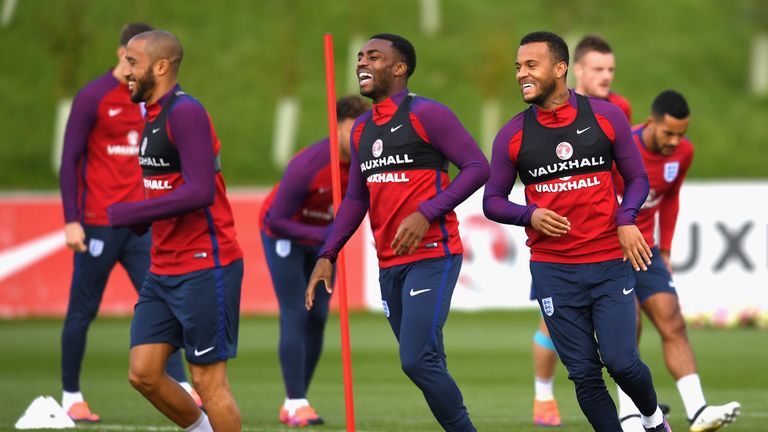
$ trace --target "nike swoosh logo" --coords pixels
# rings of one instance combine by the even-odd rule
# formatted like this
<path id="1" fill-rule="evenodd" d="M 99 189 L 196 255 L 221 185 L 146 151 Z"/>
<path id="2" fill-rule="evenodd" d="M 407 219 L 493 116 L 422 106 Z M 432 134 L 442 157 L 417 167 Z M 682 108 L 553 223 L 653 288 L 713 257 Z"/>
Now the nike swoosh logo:
<path id="1" fill-rule="evenodd" d="M 634 289 L 635 288 L 626 289 L 625 287 L 623 290 L 623 294 L 626 295 L 630 294 Z"/>
<path id="2" fill-rule="evenodd" d="M 591 127 L 587 127 L 587 128 L 579 130 L 578 128 L 576 132 L 578 136 L 579 135 L 585 132 L 590 129 L 591 129 Z"/>
<path id="3" fill-rule="evenodd" d="M 108 112 L 109 117 L 113 117 L 121 113 L 122 112 L 122 108 L 118 108 L 114 109 L 109 109 Z"/>
<path id="4" fill-rule="evenodd" d="M 152 132 L 153 134 L 156 133 L 162 129 L 160 128 L 154 129 L 153 127 Z"/>
<path id="5" fill-rule="evenodd" d="M 25 242 L 0 251 L 0 281 L 18 273 L 37 262 L 42 260 L 61 249 L 66 247 L 65 242 L 65 235 L 63 229 L 58 229 L 54 231 L 40 236 Z"/>
<path id="6" fill-rule="evenodd" d="M 430 289 L 415 290 L 411 289 L 410 292 L 410 296 L 412 296 L 412 297 L 420 294 L 432 290 Z"/>
<path id="7" fill-rule="evenodd" d="M 391 133 L 396 131 L 404 125 L 401 124 L 396 127 L 391 127 L 390 129 Z"/>
<path id="8" fill-rule="evenodd" d="M 215 346 L 212 346 L 208 348 L 201 351 L 198 351 L 196 348 L 194 351 L 194 355 L 199 357 L 213 350 Z"/>

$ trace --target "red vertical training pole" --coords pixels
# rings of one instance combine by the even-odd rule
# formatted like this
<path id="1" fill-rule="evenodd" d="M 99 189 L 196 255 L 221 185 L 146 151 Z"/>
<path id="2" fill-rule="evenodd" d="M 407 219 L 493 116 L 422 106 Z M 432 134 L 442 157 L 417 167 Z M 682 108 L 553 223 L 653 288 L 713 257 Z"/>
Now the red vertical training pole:
<path id="1" fill-rule="evenodd" d="M 339 301 L 343 372 L 346 409 L 347 432 L 355 432 L 353 390 L 349 330 L 347 295 L 345 257 L 344 251 L 340 250 L 336 263 L 336 279 L 338 283 L 338 295 Z M 329 134 L 331 156 L 332 190 L 334 211 L 338 212 L 342 198 L 341 194 L 338 140 L 338 129 L 336 107 L 334 64 L 332 34 L 324 34 L 325 50 L 326 81 L 328 112 Z"/>

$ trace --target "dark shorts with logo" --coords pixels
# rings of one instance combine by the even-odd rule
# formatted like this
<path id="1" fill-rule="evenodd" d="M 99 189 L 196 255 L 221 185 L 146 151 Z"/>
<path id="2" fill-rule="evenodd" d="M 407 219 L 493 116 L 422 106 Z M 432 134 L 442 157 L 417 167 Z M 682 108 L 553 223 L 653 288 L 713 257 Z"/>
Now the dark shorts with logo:
<path id="1" fill-rule="evenodd" d="M 140 291 L 131 326 L 131 347 L 144 344 L 166 343 L 179 348 L 184 348 L 188 362 L 195 364 L 209 364 L 236 357 L 237 348 L 241 286 L 243 277 L 243 260 L 240 259 L 226 266 L 192 272 L 180 275 L 169 276 L 159 275 L 149 272 Z"/>
<path id="2" fill-rule="evenodd" d="M 558 353 L 569 371 L 575 370 L 586 359 L 597 359 L 600 353 L 625 353 L 629 356 L 636 351 L 635 273 L 628 264 L 619 259 L 589 264 L 567 264 L 540 262 L 530 262 L 533 288 L 545 322 Z M 599 360 L 592 362 L 597 365 Z"/>
<path id="3" fill-rule="evenodd" d="M 645 301 L 654 294 L 665 292 L 677 295 L 672 277 L 666 265 L 661 257 L 658 247 L 653 247 L 652 252 L 651 264 L 646 271 L 636 272 L 636 295 L 641 303 Z"/>

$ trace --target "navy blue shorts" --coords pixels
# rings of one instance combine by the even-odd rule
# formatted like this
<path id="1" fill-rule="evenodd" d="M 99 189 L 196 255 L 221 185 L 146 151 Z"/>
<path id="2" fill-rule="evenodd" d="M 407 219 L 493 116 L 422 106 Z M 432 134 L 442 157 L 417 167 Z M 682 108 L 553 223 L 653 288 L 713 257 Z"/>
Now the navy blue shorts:
<path id="1" fill-rule="evenodd" d="M 639 359 L 636 347 L 635 272 L 627 262 L 618 259 L 603 262 L 584 264 L 566 264 L 539 262 L 530 262 L 533 283 L 543 317 L 560 358 L 566 366 L 572 379 L 596 374 L 602 366 L 601 356 L 605 359 Z"/>
<path id="2" fill-rule="evenodd" d="M 223 267 L 196 271 L 180 275 L 169 276 L 159 275 L 149 272 L 140 291 L 131 326 L 131 347 L 143 344 L 166 343 L 179 348 L 184 348 L 188 362 L 194 364 L 209 364 L 236 357 L 239 321 L 240 295 L 243 276 L 243 260 L 241 259 Z"/>
<path id="3" fill-rule="evenodd" d="M 663 292 L 667 292 L 672 294 L 677 295 L 672 277 L 662 257 L 658 247 L 653 247 L 652 252 L 651 264 L 646 271 L 636 272 L 636 295 L 641 303 L 648 299 L 652 295 Z"/>

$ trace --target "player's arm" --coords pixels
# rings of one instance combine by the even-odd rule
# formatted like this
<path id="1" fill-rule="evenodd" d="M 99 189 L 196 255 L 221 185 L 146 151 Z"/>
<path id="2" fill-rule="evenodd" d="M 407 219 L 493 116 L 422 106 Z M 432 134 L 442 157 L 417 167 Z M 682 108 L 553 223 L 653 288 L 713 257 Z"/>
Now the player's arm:
<path id="1" fill-rule="evenodd" d="M 211 126 L 209 118 L 203 107 L 196 102 L 190 101 L 179 101 L 168 115 L 168 126 L 179 154 L 184 182 L 180 187 L 162 196 L 137 202 L 111 204 L 108 211 L 111 226 L 133 226 L 145 224 L 158 220 L 179 216 L 213 204 L 215 196 L 215 168 Z"/>
<path id="2" fill-rule="evenodd" d="M 613 138 L 612 152 L 614 161 L 624 183 L 624 192 L 622 201 L 616 216 L 617 232 L 625 260 L 629 260 L 635 271 L 646 270 L 650 262 L 651 252 L 641 233 L 635 224 L 637 213 L 644 202 L 650 189 L 648 179 L 641 156 L 633 141 L 631 134 L 631 126 L 626 118 L 619 108 L 614 105 L 604 104 L 602 109 L 598 113 L 608 121 L 600 124 L 609 138 Z"/>
<path id="3" fill-rule="evenodd" d="M 681 187 L 691 163 L 693 154 L 680 168 L 680 171 L 671 188 L 665 194 L 659 208 L 659 227 L 660 239 L 659 246 L 662 257 L 667 266 L 671 268 L 671 247 L 673 239 L 679 211 L 679 195 Z"/>
<path id="4" fill-rule="evenodd" d="M 98 112 L 99 98 L 85 87 L 74 99 L 66 127 L 63 146 L 59 178 L 65 221 L 65 233 L 66 243 L 69 248 L 77 252 L 83 252 L 87 249 L 84 243 L 85 235 L 83 228 L 80 222 L 81 215 L 77 203 L 78 186 L 77 166 L 86 151 L 89 136 L 97 120 Z"/>
<path id="5" fill-rule="evenodd" d="M 451 110 L 443 105 L 432 101 L 416 100 L 412 106 L 411 121 L 415 129 L 424 133 L 424 139 L 459 169 L 459 173 L 447 187 L 428 200 L 422 201 L 416 211 L 401 221 L 391 245 L 396 255 L 410 254 L 417 249 L 431 222 L 448 213 L 474 193 L 489 177 L 489 169 L 487 160 L 475 141 Z"/>
<path id="6" fill-rule="evenodd" d="M 357 146 L 358 139 L 364 123 L 359 118 L 353 126 L 351 131 L 350 146 L 350 166 L 347 190 L 336 214 L 328 236 L 318 255 L 318 259 L 309 280 L 305 296 L 305 304 L 307 309 L 311 309 L 313 305 L 316 286 L 320 281 L 324 281 L 325 287 L 328 292 L 332 292 L 332 281 L 333 262 L 335 262 L 339 252 L 358 227 L 363 220 L 368 210 L 370 201 L 369 192 L 360 168 Z"/>
<path id="7" fill-rule="evenodd" d="M 290 161 L 285 170 L 272 204 L 266 218 L 266 224 L 270 231 L 281 237 L 296 240 L 306 240 L 323 243 L 328 233 L 328 227 L 305 224 L 292 219 L 309 193 L 310 186 L 315 173 L 328 162 L 329 156 L 320 153 L 328 150 L 328 146 L 314 145 L 297 155 Z"/>

